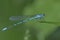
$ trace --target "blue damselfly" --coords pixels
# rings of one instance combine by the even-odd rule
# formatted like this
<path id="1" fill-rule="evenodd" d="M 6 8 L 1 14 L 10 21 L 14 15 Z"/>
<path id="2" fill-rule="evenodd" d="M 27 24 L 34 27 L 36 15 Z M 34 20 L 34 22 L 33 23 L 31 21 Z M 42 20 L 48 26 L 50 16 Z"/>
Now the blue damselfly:
<path id="1" fill-rule="evenodd" d="M 31 17 L 18 22 L 12 25 L 10 26 L 12 27 L 7 27 L 7 26 L 1 29 L 3 30 L 0 31 L 4 31 L 12 28 L 20 24 L 25 23 L 32 20 L 44 18 L 45 16 L 45 14 L 38 14 L 36 15 Z"/>

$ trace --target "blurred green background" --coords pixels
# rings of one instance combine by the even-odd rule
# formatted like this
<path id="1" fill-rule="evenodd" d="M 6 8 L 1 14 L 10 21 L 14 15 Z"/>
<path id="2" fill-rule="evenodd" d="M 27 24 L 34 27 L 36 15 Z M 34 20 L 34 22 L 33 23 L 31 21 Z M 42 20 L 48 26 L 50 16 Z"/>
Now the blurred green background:
<path id="1" fill-rule="evenodd" d="M 47 36 L 55 30 L 56 30 L 56 28 L 60 26 L 60 23 L 56 23 L 56 22 L 60 22 L 60 0 L 0 0 L 0 5 L 1 3 L 0 8 L 1 6 L 0 11 L 1 9 L 0 14 L 0 29 L 1 29 L 5 26 L 8 26 L 13 24 L 16 22 L 9 21 L 9 17 L 12 16 L 16 16 L 27 15 L 31 16 L 32 15 L 44 13 L 45 15 L 44 19 L 43 20 L 50 22 L 55 22 L 55 24 L 49 23 L 40 23 L 40 22 L 36 20 L 37 21 L 31 21 L 24 24 L 19 25 L 14 28 L 11 29 L 3 32 L 1 30 L 0 34 L 0 40 L 45 40 Z M 30 31 L 27 31 L 28 29 Z M 26 33 L 27 32 L 27 35 Z M 29 35 L 30 35 L 30 36 L 29 37 Z M 25 37 L 26 37 L 26 38 L 25 39 Z M 49 39 L 48 38 L 48 40 L 49 40 Z"/>

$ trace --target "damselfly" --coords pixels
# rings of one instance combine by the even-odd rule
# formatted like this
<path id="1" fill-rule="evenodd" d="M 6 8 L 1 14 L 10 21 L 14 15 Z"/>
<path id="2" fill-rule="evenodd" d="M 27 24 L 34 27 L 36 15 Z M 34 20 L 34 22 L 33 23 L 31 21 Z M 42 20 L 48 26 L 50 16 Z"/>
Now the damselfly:
<path id="1" fill-rule="evenodd" d="M 11 25 L 11 27 L 6 27 L 2 28 L 1 32 L 2 31 L 4 31 L 12 28 L 20 24 L 25 23 L 32 20 L 39 19 L 43 18 L 45 15 L 46 14 L 38 14 L 36 15 L 31 17 L 24 20 L 20 21 L 15 24 Z"/>

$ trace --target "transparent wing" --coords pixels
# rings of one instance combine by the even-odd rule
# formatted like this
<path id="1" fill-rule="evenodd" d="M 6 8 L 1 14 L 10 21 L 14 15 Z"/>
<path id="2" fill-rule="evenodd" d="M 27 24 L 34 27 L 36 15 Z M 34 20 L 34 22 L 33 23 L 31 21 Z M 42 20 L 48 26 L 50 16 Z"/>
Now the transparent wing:
<path id="1" fill-rule="evenodd" d="M 26 16 L 10 16 L 9 19 L 11 21 L 18 21 L 23 20 L 28 17 Z"/>

